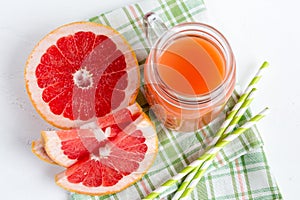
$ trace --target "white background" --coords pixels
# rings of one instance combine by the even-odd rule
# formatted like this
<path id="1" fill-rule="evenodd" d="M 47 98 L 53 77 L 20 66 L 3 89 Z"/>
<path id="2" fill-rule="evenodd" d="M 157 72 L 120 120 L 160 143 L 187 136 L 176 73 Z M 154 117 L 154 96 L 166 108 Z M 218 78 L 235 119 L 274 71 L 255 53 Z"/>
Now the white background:
<path id="1" fill-rule="evenodd" d="M 210 0 L 206 1 L 210 23 L 226 35 L 236 55 L 238 77 L 240 84 L 244 87 L 264 60 L 270 61 L 271 66 L 260 83 L 258 95 L 252 106 L 253 111 L 257 112 L 266 106 L 270 106 L 271 114 L 258 125 L 263 138 L 271 170 L 275 176 L 285 199 L 298 199 L 300 182 L 300 163 L 299 159 L 300 139 L 300 92 L 299 88 L 300 70 L 299 60 L 300 56 L 300 20 L 299 1 L 293 0 L 282 1 L 276 0 L 251 0 L 246 1 L 236 0 Z M 113 0 L 109 1 L 91 0 L 53 0 L 49 1 L 27 0 L 0 0 L 0 113 L 0 150 L 1 154 L 0 175 L 1 199 L 48 200 L 67 200 L 67 193 L 55 185 L 53 176 L 62 169 L 42 162 L 31 154 L 30 146 L 31 141 L 39 136 L 39 131 L 51 127 L 41 120 L 30 103 L 25 90 L 23 76 L 24 67 L 27 57 L 34 46 L 43 36 L 53 29 L 63 24 L 88 18 L 117 7 L 137 1 L 133 0 Z"/>

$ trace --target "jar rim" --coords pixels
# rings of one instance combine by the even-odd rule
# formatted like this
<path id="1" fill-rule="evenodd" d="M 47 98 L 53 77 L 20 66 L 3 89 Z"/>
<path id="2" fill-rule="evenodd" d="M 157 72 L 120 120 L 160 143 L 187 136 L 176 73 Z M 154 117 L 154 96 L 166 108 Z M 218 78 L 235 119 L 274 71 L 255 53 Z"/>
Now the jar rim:
<path id="1" fill-rule="evenodd" d="M 175 26 L 170 29 L 163 34 L 155 43 L 150 52 L 148 63 L 150 66 L 151 70 L 154 74 L 153 79 L 155 80 L 150 80 L 150 82 L 158 83 L 161 86 L 157 87 L 158 86 L 154 87 L 158 95 L 165 99 L 168 98 L 180 104 L 195 105 L 207 103 L 213 101 L 217 101 L 227 88 L 229 88 L 233 79 L 235 75 L 235 59 L 231 48 L 226 38 L 218 30 L 211 26 L 203 23 L 197 22 L 186 22 Z M 225 75 L 222 81 L 219 85 L 208 92 L 203 94 L 187 95 L 183 95 L 172 89 L 160 78 L 156 65 L 161 51 L 163 50 L 170 40 L 180 37 L 180 34 L 185 36 L 188 32 L 193 33 L 201 34 L 202 37 L 209 40 L 212 44 L 213 43 L 221 49 L 224 57 L 225 65 Z M 160 94 L 163 93 L 164 95 Z"/>

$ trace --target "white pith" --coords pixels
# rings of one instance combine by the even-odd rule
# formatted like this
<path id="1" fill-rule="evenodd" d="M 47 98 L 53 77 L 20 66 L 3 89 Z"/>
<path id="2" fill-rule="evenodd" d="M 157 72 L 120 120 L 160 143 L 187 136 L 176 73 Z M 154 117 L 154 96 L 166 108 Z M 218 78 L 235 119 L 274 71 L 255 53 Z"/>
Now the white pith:
<path id="1" fill-rule="evenodd" d="M 105 145 L 105 146 L 99 148 L 99 152 L 100 158 L 105 158 L 109 156 L 111 152 L 111 147 L 109 145 Z"/>
<path id="2" fill-rule="evenodd" d="M 73 78 L 74 84 L 78 87 L 82 89 L 88 89 L 92 87 L 93 87 L 93 74 L 92 74 L 85 68 L 81 68 L 73 74 Z"/>

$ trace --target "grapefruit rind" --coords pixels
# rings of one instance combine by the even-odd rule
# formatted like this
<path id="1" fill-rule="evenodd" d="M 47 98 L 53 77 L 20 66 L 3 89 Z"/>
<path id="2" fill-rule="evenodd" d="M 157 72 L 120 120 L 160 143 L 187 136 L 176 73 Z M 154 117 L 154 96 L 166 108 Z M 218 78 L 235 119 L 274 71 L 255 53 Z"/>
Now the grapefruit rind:
<path id="1" fill-rule="evenodd" d="M 125 94 L 128 97 L 115 109 L 123 108 L 131 104 L 135 101 L 138 92 L 140 81 L 140 74 L 136 57 L 134 51 L 123 36 L 115 30 L 110 27 L 100 24 L 89 22 L 76 22 L 64 25 L 54 30 L 48 34 L 35 46 L 26 62 L 25 75 L 26 89 L 32 103 L 36 110 L 44 120 L 53 125 L 59 128 L 66 129 L 77 127 L 86 122 L 81 120 L 71 120 L 62 116 L 63 115 L 57 115 L 53 113 L 48 105 L 42 98 L 42 94 L 43 90 L 37 84 L 37 79 L 35 75 L 35 70 L 39 63 L 42 56 L 51 45 L 55 44 L 58 39 L 62 37 L 70 35 L 80 31 L 90 31 L 98 35 L 100 34 L 108 36 L 117 46 L 117 48 L 122 52 L 125 57 L 126 65 L 127 66 L 126 70 L 129 74 L 128 84 L 125 90 Z M 95 119 L 90 119 L 91 121 Z"/>
<path id="2" fill-rule="evenodd" d="M 40 137 L 40 139 L 33 141 L 32 144 L 31 149 L 34 154 L 40 159 L 50 164 L 58 164 L 49 157 L 44 147 L 44 143 L 42 139 Z"/>
<path id="3" fill-rule="evenodd" d="M 155 128 L 151 121 L 145 113 L 142 113 L 140 117 L 134 122 L 137 130 L 141 130 L 144 135 L 142 135 L 146 138 L 145 144 L 147 145 L 148 149 L 143 160 L 139 163 L 139 167 L 137 170 L 119 180 L 119 182 L 112 186 L 87 187 L 81 183 L 76 183 L 76 184 L 69 182 L 65 171 L 60 173 L 56 175 L 55 180 L 56 180 L 56 184 L 65 189 L 72 192 L 89 195 L 103 195 L 112 194 L 123 190 L 136 182 L 140 180 L 153 164 L 157 154 L 158 148 L 158 141 Z"/>

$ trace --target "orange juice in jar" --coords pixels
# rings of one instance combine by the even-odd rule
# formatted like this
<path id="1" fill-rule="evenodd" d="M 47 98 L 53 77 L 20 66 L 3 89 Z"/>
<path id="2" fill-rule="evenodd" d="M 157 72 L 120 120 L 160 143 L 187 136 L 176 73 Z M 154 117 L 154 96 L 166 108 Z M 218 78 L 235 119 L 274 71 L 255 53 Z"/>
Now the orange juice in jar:
<path id="1" fill-rule="evenodd" d="M 209 123 L 219 115 L 233 91 L 235 83 L 235 60 L 230 46 L 225 38 L 219 31 L 208 25 L 196 22 L 182 23 L 168 30 L 158 17 L 153 13 L 149 13 L 144 17 L 147 38 L 153 45 L 144 67 L 145 93 L 148 101 L 157 118 L 168 128 L 181 132 L 196 130 Z"/>

